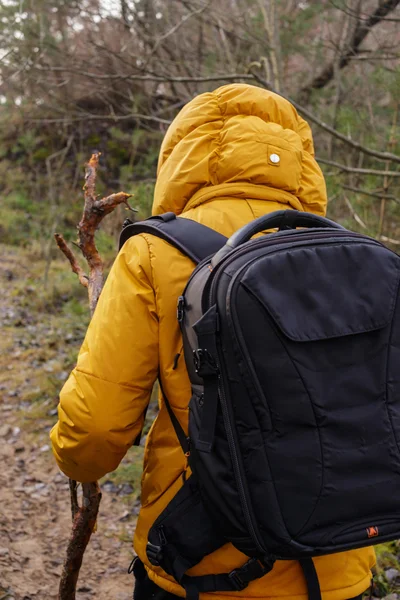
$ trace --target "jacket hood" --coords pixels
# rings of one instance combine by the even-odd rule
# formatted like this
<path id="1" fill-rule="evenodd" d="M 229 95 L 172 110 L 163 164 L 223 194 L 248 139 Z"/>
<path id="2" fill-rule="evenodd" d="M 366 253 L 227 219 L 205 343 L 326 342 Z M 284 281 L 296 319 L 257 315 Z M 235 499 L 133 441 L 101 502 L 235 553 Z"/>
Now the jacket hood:
<path id="1" fill-rule="evenodd" d="M 153 215 L 171 211 L 178 214 L 221 195 L 282 202 L 295 208 L 325 215 L 327 198 L 324 177 L 314 157 L 314 149 L 311 129 L 305 120 L 301 118 L 290 102 L 275 93 L 254 86 L 243 84 L 230 84 L 197 96 L 182 109 L 170 126 L 164 138 L 160 151 L 153 207 Z"/>

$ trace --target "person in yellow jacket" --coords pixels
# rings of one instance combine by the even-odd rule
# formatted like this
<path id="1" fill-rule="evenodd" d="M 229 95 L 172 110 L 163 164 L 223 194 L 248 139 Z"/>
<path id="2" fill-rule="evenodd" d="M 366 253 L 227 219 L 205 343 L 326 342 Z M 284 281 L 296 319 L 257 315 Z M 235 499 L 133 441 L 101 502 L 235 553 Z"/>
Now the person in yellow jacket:
<path id="1" fill-rule="evenodd" d="M 166 394 L 183 428 L 187 430 L 188 410 L 191 388 L 183 358 L 174 366 L 174 357 L 182 351 L 182 340 L 176 316 L 177 299 L 196 265 L 166 242 L 147 233 L 128 239 L 119 253 L 108 277 L 79 355 L 77 365 L 61 391 L 58 422 L 51 432 L 53 450 L 60 469 L 70 478 L 83 482 L 95 481 L 115 469 L 140 432 L 153 386 L 159 376 Z M 325 215 L 327 201 L 325 182 L 315 158 L 311 130 L 289 102 L 274 93 L 250 85 L 232 84 L 198 96 L 185 106 L 168 129 L 161 147 L 152 215 L 170 211 L 202 223 L 227 236 L 252 220 L 275 210 L 291 208 Z M 145 566 L 150 583 L 148 597 L 166 598 L 185 597 L 185 591 L 164 571 L 150 564 L 145 553 L 149 529 L 182 485 L 185 460 L 164 404 L 160 398 L 160 409 L 147 437 L 145 448 L 140 511 L 134 541 L 135 551 Z M 314 559 L 324 600 L 347 600 L 358 596 L 369 587 L 375 556 L 371 547 Z M 201 600 L 227 600 L 235 598 L 306 600 L 306 584 L 299 562 L 278 560 L 270 573 L 252 583 L 243 591 L 200 594 Z M 228 572 L 244 564 L 246 557 L 228 543 L 202 561 L 189 572 L 193 575 Z M 275 154 L 281 158 L 278 164 L 270 157 Z"/>

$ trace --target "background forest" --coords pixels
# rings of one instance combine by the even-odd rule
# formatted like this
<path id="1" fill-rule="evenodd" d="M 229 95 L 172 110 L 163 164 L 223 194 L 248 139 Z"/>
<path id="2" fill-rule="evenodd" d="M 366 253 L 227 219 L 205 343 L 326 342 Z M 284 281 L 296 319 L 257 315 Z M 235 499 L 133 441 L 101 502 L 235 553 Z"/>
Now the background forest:
<path id="1" fill-rule="evenodd" d="M 53 232 L 59 231 L 73 241 L 82 209 L 83 166 L 94 150 L 102 152 L 97 191 L 103 195 L 121 190 L 134 194 L 132 201 L 140 219 L 150 214 L 159 146 L 169 124 L 182 106 L 195 95 L 235 80 L 269 88 L 288 97 L 312 126 L 319 162 L 325 173 L 329 195 L 328 215 L 351 229 L 379 238 L 395 250 L 400 246 L 400 0 L 3 0 L 0 4 L 0 324 L 0 456 L 3 466 L 0 476 L 0 599 L 54 598 L 70 524 L 68 486 L 54 465 L 48 443 L 48 432 L 55 419 L 58 391 L 74 363 L 89 317 L 86 295 L 54 243 Z M 132 583 L 125 573 L 131 552 L 130 541 L 137 512 L 142 448 L 132 450 L 116 473 L 102 481 L 106 497 L 102 504 L 98 532 L 86 557 L 78 598 L 130 599 Z M 400 594 L 400 546 L 396 543 L 380 547 L 374 596 Z M 130 215 L 120 206 L 102 225 L 96 236 L 100 251 L 108 267 L 115 256 L 117 239 L 123 219 Z"/>

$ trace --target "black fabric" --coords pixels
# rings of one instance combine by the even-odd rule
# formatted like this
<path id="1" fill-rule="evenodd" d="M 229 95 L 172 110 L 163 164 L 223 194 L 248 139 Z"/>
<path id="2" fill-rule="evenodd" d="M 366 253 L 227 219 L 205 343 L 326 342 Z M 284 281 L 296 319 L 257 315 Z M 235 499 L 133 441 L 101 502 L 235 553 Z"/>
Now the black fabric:
<path id="1" fill-rule="evenodd" d="M 207 257 L 216 253 L 226 242 L 227 238 L 212 229 L 193 220 L 189 219 L 176 217 L 173 213 L 165 213 L 167 214 L 149 218 L 145 221 L 134 223 L 128 223 L 123 229 L 120 235 L 119 246 L 119 250 L 130 237 L 143 233 L 147 233 L 163 239 L 175 247 L 191 259 L 197 264 Z"/>
<path id="2" fill-rule="evenodd" d="M 135 583 L 133 595 L 133 600 L 174 600 L 179 598 L 179 597 L 164 590 L 154 583 L 148 576 L 143 567 L 144 573 L 143 578 L 137 578 L 135 575 Z"/>
<path id="3" fill-rule="evenodd" d="M 191 287 L 207 268 L 206 263 L 193 278 L 185 293 L 186 311 L 184 327 L 193 327 L 194 313 L 199 346 L 201 335 L 198 326 L 210 308 L 216 307 L 218 328 L 214 336 L 222 385 L 220 397 L 225 431 L 217 427 L 210 458 L 201 457 L 196 445 L 200 430 L 189 422 L 192 439 L 194 469 L 202 467 L 200 480 L 205 480 L 211 507 L 217 511 L 218 499 L 215 487 L 223 488 L 226 508 L 220 508 L 219 519 L 226 535 L 236 540 L 244 535 L 236 520 L 231 519 L 234 503 L 242 506 L 244 521 L 253 541 L 253 548 L 246 551 L 271 553 L 281 558 L 300 558 L 360 547 L 399 535 L 400 459 L 397 428 L 400 424 L 400 383 L 394 363 L 400 344 L 400 321 L 397 304 L 400 263 L 399 257 L 374 240 L 342 230 L 328 228 L 278 234 L 257 239 L 234 251 L 208 275 L 206 301 L 191 293 Z M 236 479 L 230 488 L 229 472 L 234 469 Z M 386 489 L 385 497 L 380 492 L 378 482 Z"/>
<path id="4" fill-rule="evenodd" d="M 199 432 L 196 442 L 196 448 L 200 451 L 209 453 L 212 449 L 214 438 L 217 419 L 219 399 L 219 368 L 217 362 L 217 355 L 216 338 L 217 326 L 216 313 L 213 306 L 202 318 L 200 322 L 193 325 L 193 328 L 197 335 L 199 348 L 193 352 L 196 372 L 203 380 L 204 384 L 204 405 L 202 413 Z"/>
<path id="5" fill-rule="evenodd" d="M 149 532 L 147 554 L 150 562 L 155 565 L 162 563 L 163 568 L 179 580 L 188 569 L 201 561 L 203 557 L 224 545 L 226 540 L 219 530 L 218 525 L 211 518 L 202 499 L 198 485 L 194 477 L 190 476 L 184 483 L 179 491 L 156 520 Z"/>
<path id="6" fill-rule="evenodd" d="M 155 522 L 149 533 L 149 540 L 147 546 L 147 556 L 151 564 L 162 567 L 165 571 L 174 577 L 186 590 L 189 598 L 196 598 L 200 592 L 225 591 L 234 591 L 244 589 L 249 582 L 262 576 L 271 570 L 274 561 L 262 562 L 256 559 L 251 559 L 239 568 L 229 573 L 223 573 L 197 577 L 187 576 L 187 571 L 205 556 L 224 545 L 226 541 L 219 531 L 218 526 L 210 517 L 205 507 L 195 478 L 191 476 L 184 484 L 177 494 Z"/>
<path id="7" fill-rule="evenodd" d="M 278 257 L 274 254 L 268 255 L 254 263 L 242 277 L 241 284 L 263 304 L 285 336 L 294 341 L 305 342 L 358 334 L 383 328 L 391 322 L 399 283 L 399 261 L 396 255 L 389 256 L 386 249 L 378 248 L 373 244 L 351 246 L 344 244 L 333 253 L 331 246 L 299 248 L 295 253 L 289 249 L 281 252 Z"/>
<path id="8" fill-rule="evenodd" d="M 214 439 L 218 410 L 219 382 L 218 377 L 216 375 L 206 377 L 204 381 L 204 406 L 201 419 L 199 435 L 196 441 L 196 449 L 200 451 L 209 453 L 211 452 Z"/>
<path id="9" fill-rule="evenodd" d="M 217 351 L 216 340 L 217 326 L 216 313 L 213 306 L 201 319 L 200 322 L 193 325 L 193 330 L 196 332 L 199 345 L 198 349 L 194 351 L 193 355 L 196 373 L 202 378 L 204 385 L 203 408 L 201 418 L 199 433 L 196 440 L 196 449 L 202 452 L 211 452 L 217 421 L 219 398 L 219 368 L 217 362 Z"/>
<path id="10" fill-rule="evenodd" d="M 133 574 L 135 579 L 135 583 L 133 596 L 133 600 L 173 600 L 179 597 L 167 592 L 154 583 L 148 576 L 142 561 L 137 557 L 135 557 L 128 572 Z"/>

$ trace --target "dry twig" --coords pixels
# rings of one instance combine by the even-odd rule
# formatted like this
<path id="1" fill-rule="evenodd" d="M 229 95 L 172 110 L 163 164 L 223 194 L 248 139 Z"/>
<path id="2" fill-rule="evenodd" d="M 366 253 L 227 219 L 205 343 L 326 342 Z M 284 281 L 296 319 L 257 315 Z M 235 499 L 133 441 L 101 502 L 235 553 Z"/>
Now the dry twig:
<path id="1" fill-rule="evenodd" d="M 381 235 L 380 238 L 380 240 L 386 243 L 389 243 L 395 245 L 400 245 L 400 241 L 392 238 L 386 237 L 388 236 Z"/>
<path id="2" fill-rule="evenodd" d="M 350 15 L 356 19 L 356 24 L 350 40 L 345 49 L 341 54 L 338 64 L 339 69 L 344 68 L 354 56 L 358 54 L 361 44 L 374 26 L 378 24 L 388 16 L 399 4 L 400 0 L 384 0 L 379 2 L 379 6 L 365 19 L 361 19 L 358 13 L 354 12 Z M 301 91 L 302 97 L 306 96 L 314 89 L 320 89 L 326 86 L 334 78 L 335 72 L 335 64 L 332 62 L 326 66 L 322 72 L 318 75 L 306 86 Z"/>
<path id="3" fill-rule="evenodd" d="M 81 220 L 78 225 L 78 240 L 77 244 L 89 266 L 89 275 L 85 274 L 71 248 L 60 234 L 54 234 L 58 246 L 70 263 L 72 271 L 78 275 L 81 284 L 87 287 L 91 314 L 93 314 L 104 283 L 103 270 L 103 263 L 95 243 L 95 233 L 104 217 L 111 212 L 120 204 L 126 204 L 129 209 L 128 199 L 131 195 L 121 192 L 98 200 L 95 191 L 96 179 L 100 153 L 94 153 L 86 167 L 84 191 L 84 208 Z M 97 482 L 82 484 L 83 494 L 82 506 L 79 507 L 77 495 L 77 482 L 70 480 L 70 495 L 73 526 L 61 577 L 59 591 L 59 600 L 75 600 L 76 585 L 85 550 L 95 528 L 101 496 L 101 492 Z"/>
<path id="4" fill-rule="evenodd" d="M 72 251 L 69 247 L 61 234 L 55 233 L 54 237 L 59 248 L 64 254 L 69 261 L 71 266 L 72 271 L 78 276 L 80 282 L 84 287 L 88 287 L 88 278 L 78 263 L 76 258 Z"/>
<path id="5" fill-rule="evenodd" d="M 331 166 L 340 170 L 346 173 L 354 173 L 362 175 L 390 176 L 391 177 L 400 177 L 400 171 L 387 171 L 383 170 L 369 169 L 357 167 L 350 167 L 346 165 L 318 157 L 317 158 L 317 162 Z"/>
<path id="6" fill-rule="evenodd" d="M 383 152 L 377 151 L 362 144 L 341 133 L 318 118 L 309 110 L 302 106 L 291 98 L 281 93 L 280 95 L 289 101 L 296 109 L 296 110 L 310 121 L 314 123 L 335 137 L 354 149 L 380 160 L 387 161 L 387 160 L 400 163 L 400 155 L 397 155 L 390 152 Z M 259 82 L 263 87 L 272 91 L 278 93 L 271 84 L 254 71 L 253 67 L 250 72 L 251 72 L 255 80 Z"/>
<path id="7" fill-rule="evenodd" d="M 395 196 L 395 195 L 369 191 L 359 188 L 347 185 L 342 185 L 342 188 L 353 192 L 357 194 L 365 195 L 371 197 L 373 197 L 377 199 L 382 199 L 396 201 L 394 202 L 400 203 L 400 199 Z"/>
<path id="8" fill-rule="evenodd" d="M 90 79 L 101 80 L 125 80 L 146 82 L 175 83 L 202 83 L 215 81 L 238 82 L 248 81 L 250 83 L 257 82 L 263 87 L 280 95 L 292 103 L 296 110 L 306 118 L 349 146 L 365 154 L 383 161 L 390 160 L 400 164 L 400 156 L 389 152 L 381 152 L 368 147 L 341 133 L 317 117 L 309 110 L 286 95 L 277 91 L 273 84 L 261 76 L 254 70 L 254 66 L 261 67 L 261 62 L 251 62 L 247 73 L 205 76 L 173 76 L 153 74 L 144 75 L 130 74 L 99 74 L 69 67 L 39 67 L 39 71 L 72 72 Z M 64 118 L 40 119 L 31 119 L 31 123 L 61 123 L 94 120 L 119 120 L 134 119 L 152 121 L 168 126 L 172 121 L 152 115 L 147 115 L 132 113 L 123 115 L 97 114 L 92 114 L 85 111 L 80 114 L 75 113 Z"/>
<path id="9" fill-rule="evenodd" d="M 352 215 L 355 220 L 362 228 L 367 229 L 367 226 L 361 218 L 357 213 L 354 208 L 350 201 L 346 195 L 344 195 L 344 198 L 345 202 L 349 209 Z"/>

